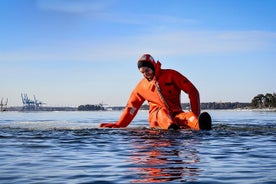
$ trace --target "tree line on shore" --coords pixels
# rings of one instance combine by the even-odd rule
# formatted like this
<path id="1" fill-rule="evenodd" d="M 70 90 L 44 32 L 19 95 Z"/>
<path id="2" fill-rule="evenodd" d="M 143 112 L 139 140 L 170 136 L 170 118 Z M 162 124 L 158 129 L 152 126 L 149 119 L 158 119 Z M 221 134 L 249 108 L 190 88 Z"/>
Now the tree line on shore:
<path id="1" fill-rule="evenodd" d="M 245 103 L 237 102 L 231 103 L 233 102 L 209 102 L 205 103 L 201 103 L 201 109 L 234 109 L 245 108 L 249 108 L 250 104 L 251 103 Z M 92 105 L 86 104 L 88 105 L 82 105 L 78 106 L 77 110 L 80 111 L 98 111 L 107 110 L 101 105 Z M 188 103 L 181 103 L 182 109 L 187 110 L 190 108 L 190 104 Z M 141 110 L 147 110 L 149 109 L 149 105 L 147 104 L 145 104 L 140 107 Z M 124 106 L 119 106 L 121 107 L 112 107 L 109 109 L 116 110 L 120 110 L 124 109 Z"/>
<path id="2" fill-rule="evenodd" d="M 205 110 L 211 109 L 215 110 L 220 109 L 276 109 L 276 93 L 268 93 L 264 94 L 259 94 L 254 97 L 253 98 L 250 103 L 234 102 L 205 102 L 200 104 L 202 110 L 207 109 Z M 110 109 L 113 110 L 123 110 L 125 106 L 120 106 L 108 107 L 108 109 L 103 106 L 103 104 L 97 104 L 95 105 L 88 104 L 84 105 L 81 105 L 76 108 L 77 107 L 42 107 L 38 110 L 43 111 L 76 111 L 74 110 L 81 111 L 102 111 Z M 8 107 L 3 110 L 1 109 L 3 111 L 22 111 L 22 107 Z M 190 108 L 190 104 L 188 103 L 182 103 L 181 105 L 183 110 L 189 110 Z M 148 104 L 143 104 L 140 109 L 143 110 L 148 110 L 149 108 Z"/>
<path id="3" fill-rule="evenodd" d="M 106 109 L 102 106 L 104 105 L 98 104 L 100 105 L 95 105 L 85 104 L 87 105 L 82 105 L 78 106 L 77 110 L 80 111 L 97 111 L 104 110 Z"/>
<path id="4" fill-rule="evenodd" d="M 276 93 L 268 93 L 264 94 L 259 94 L 254 97 L 251 102 L 251 107 L 254 108 L 276 108 Z"/>
<path id="5" fill-rule="evenodd" d="M 211 109 L 215 110 L 222 109 L 253 109 L 260 108 L 258 109 L 267 108 L 276 108 L 276 93 L 270 94 L 272 93 L 268 93 L 264 94 L 259 94 L 254 97 L 253 98 L 251 102 L 252 103 L 232 102 L 206 102 L 199 104 L 201 105 L 201 109 Z M 102 104 L 96 105 L 92 105 L 88 104 L 86 105 L 82 105 L 78 106 L 77 110 L 82 111 L 93 111 L 106 110 L 103 106 Z M 187 110 L 191 108 L 189 103 L 182 103 L 181 105 L 183 110 Z M 143 104 L 140 109 L 143 110 L 147 110 L 149 109 L 149 105 L 147 104 Z M 121 110 L 125 107 L 121 106 L 119 107 L 111 107 L 111 109 Z"/>

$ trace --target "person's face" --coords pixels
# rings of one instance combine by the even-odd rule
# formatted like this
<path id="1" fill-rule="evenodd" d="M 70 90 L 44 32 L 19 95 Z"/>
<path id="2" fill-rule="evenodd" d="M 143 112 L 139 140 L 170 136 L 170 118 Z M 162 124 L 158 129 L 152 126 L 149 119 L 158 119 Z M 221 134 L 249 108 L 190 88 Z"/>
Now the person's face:
<path id="1" fill-rule="evenodd" d="M 151 81 L 152 80 L 154 76 L 154 72 L 151 68 L 147 67 L 140 67 L 139 70 L 145 78 L 149 81 Z"/>

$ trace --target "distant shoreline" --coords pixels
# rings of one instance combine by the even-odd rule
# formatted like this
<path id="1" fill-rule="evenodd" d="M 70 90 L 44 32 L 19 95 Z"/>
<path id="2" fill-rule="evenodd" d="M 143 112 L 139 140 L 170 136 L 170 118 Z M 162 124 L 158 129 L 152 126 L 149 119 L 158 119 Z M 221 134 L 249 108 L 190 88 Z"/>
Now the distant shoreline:
<path id="1" fill-rule="evenodd" d="M 256 109 L 248 109 L 252 111 L 257 111 L 270 112 L 276 112 L 276 108 L 267 108 L 261 109 L 263 108 L 260 108 Z"/>
<path id="2" fill-rule="evenodd" d="M 3 112 L 7 111 L 8 112 L 14 111 L 23 112 L 40 112 L 63 111 L 80 111 L 78 112 L 85 111 L 122 111 L 124 108 L 124 106 L 117 106 L 105 108 L 104 110 L 79 110 L 78 107 L 40 107 L 39 109 L 33 110 L 35 109 L 25 110 L 27 109 L 24 110 L 22 106 L 17 106 L 13 107 L 7 107 Z M 246 111 L 250 111 L 269 112 L 276 112 L 276 108 L 252 108 L 248 106 L 233 108 L 228 107 L 224 108 L 219 106 L 215 106 L 211 108 L 203 108 L 207 106 L 202 105 L 201 108 L 202 111 L 211 110 L 227 110 Z M 189 107 L 190 107 L 188 103 L 184 103 L 186 104 L 182 104 L 182 108 L 185 112 L 186 111 L 190 109 Z M 140 110 L 148 110 L 148 105 L 144 105 L 142 106 L 141 106 Z"/>
<path id="3" fill-rule="evenodd" d="M 218 111 L 228 111 L 226 110 L 233 111 L 248 111 L 263 112 L 276 112 L 276 108 L 268 108 L 264 109 L 258 108 L 254 109 L 252 108 L 248 108 L 240 109 L 242 108 L 239 108 L 235 109 L 201 109 L 201 111 L 211 110 Z"/>

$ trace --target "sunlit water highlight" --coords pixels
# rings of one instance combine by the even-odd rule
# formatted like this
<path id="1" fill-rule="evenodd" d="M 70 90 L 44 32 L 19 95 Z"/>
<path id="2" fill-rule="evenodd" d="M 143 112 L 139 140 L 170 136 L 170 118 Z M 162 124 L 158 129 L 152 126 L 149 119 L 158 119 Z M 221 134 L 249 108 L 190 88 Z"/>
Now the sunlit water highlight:
<path id="1" fill-rule="evenodd" d="M 213 119 L 214 129 L 210 131 L 203 131 L 197 132 L 189 130 L 173 131 L 157 130 L 148 128 L 147 111 L 140 111 L 130 126 L 124 129 L 107 129 L 97 128 L 100 122 L 117 121 L 122 111 L 110 111 L 105 112 L 39 112 L 35 113 L 7 112 L 0 113 L 0 161 L 0 183 L 186 183 L 276 183 L 276 112 L 236 111 L 209 111 Z"/>

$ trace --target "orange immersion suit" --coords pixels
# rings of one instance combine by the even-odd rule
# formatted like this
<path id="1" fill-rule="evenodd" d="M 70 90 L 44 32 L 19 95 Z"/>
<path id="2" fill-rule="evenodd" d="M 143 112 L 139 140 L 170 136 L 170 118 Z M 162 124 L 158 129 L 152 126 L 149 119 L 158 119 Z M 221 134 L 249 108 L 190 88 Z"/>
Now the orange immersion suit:
<path id="1" fill-rule="evenodd" d="M 170 69 L 161 69 L 161 64 L 158 60 L 157 62 L 153 61 L 152 64 L 154 65 L 155 73 L 153 80 L 149 81 L 144 77 L 137 85 L 132 92 L 125 108 L 121 116 L 117 122 L 110 126 L 100 125 L 103 127 L 111 127 L 116 128 L 123 127 L 127 127 L 133 119 L 137 113 L 142 104 L 147 100 L 149 104 L 149 115 L 148 120 L 151 127 L 158 127 L 164 129 L 168 129 L 172 124 L 176 124 L 182 128 L 190 128 L 194 130 L 199 130 L 198 119 L 200 112 L 200 104 L 199 93 L 195 86 L 185 77 L 177 71 Z M 181 99 L 180 101 L 181 90 L 188 94 L 190 100 L 191 110 L 190 112 L 184 112 L 181 107 Z"/>

